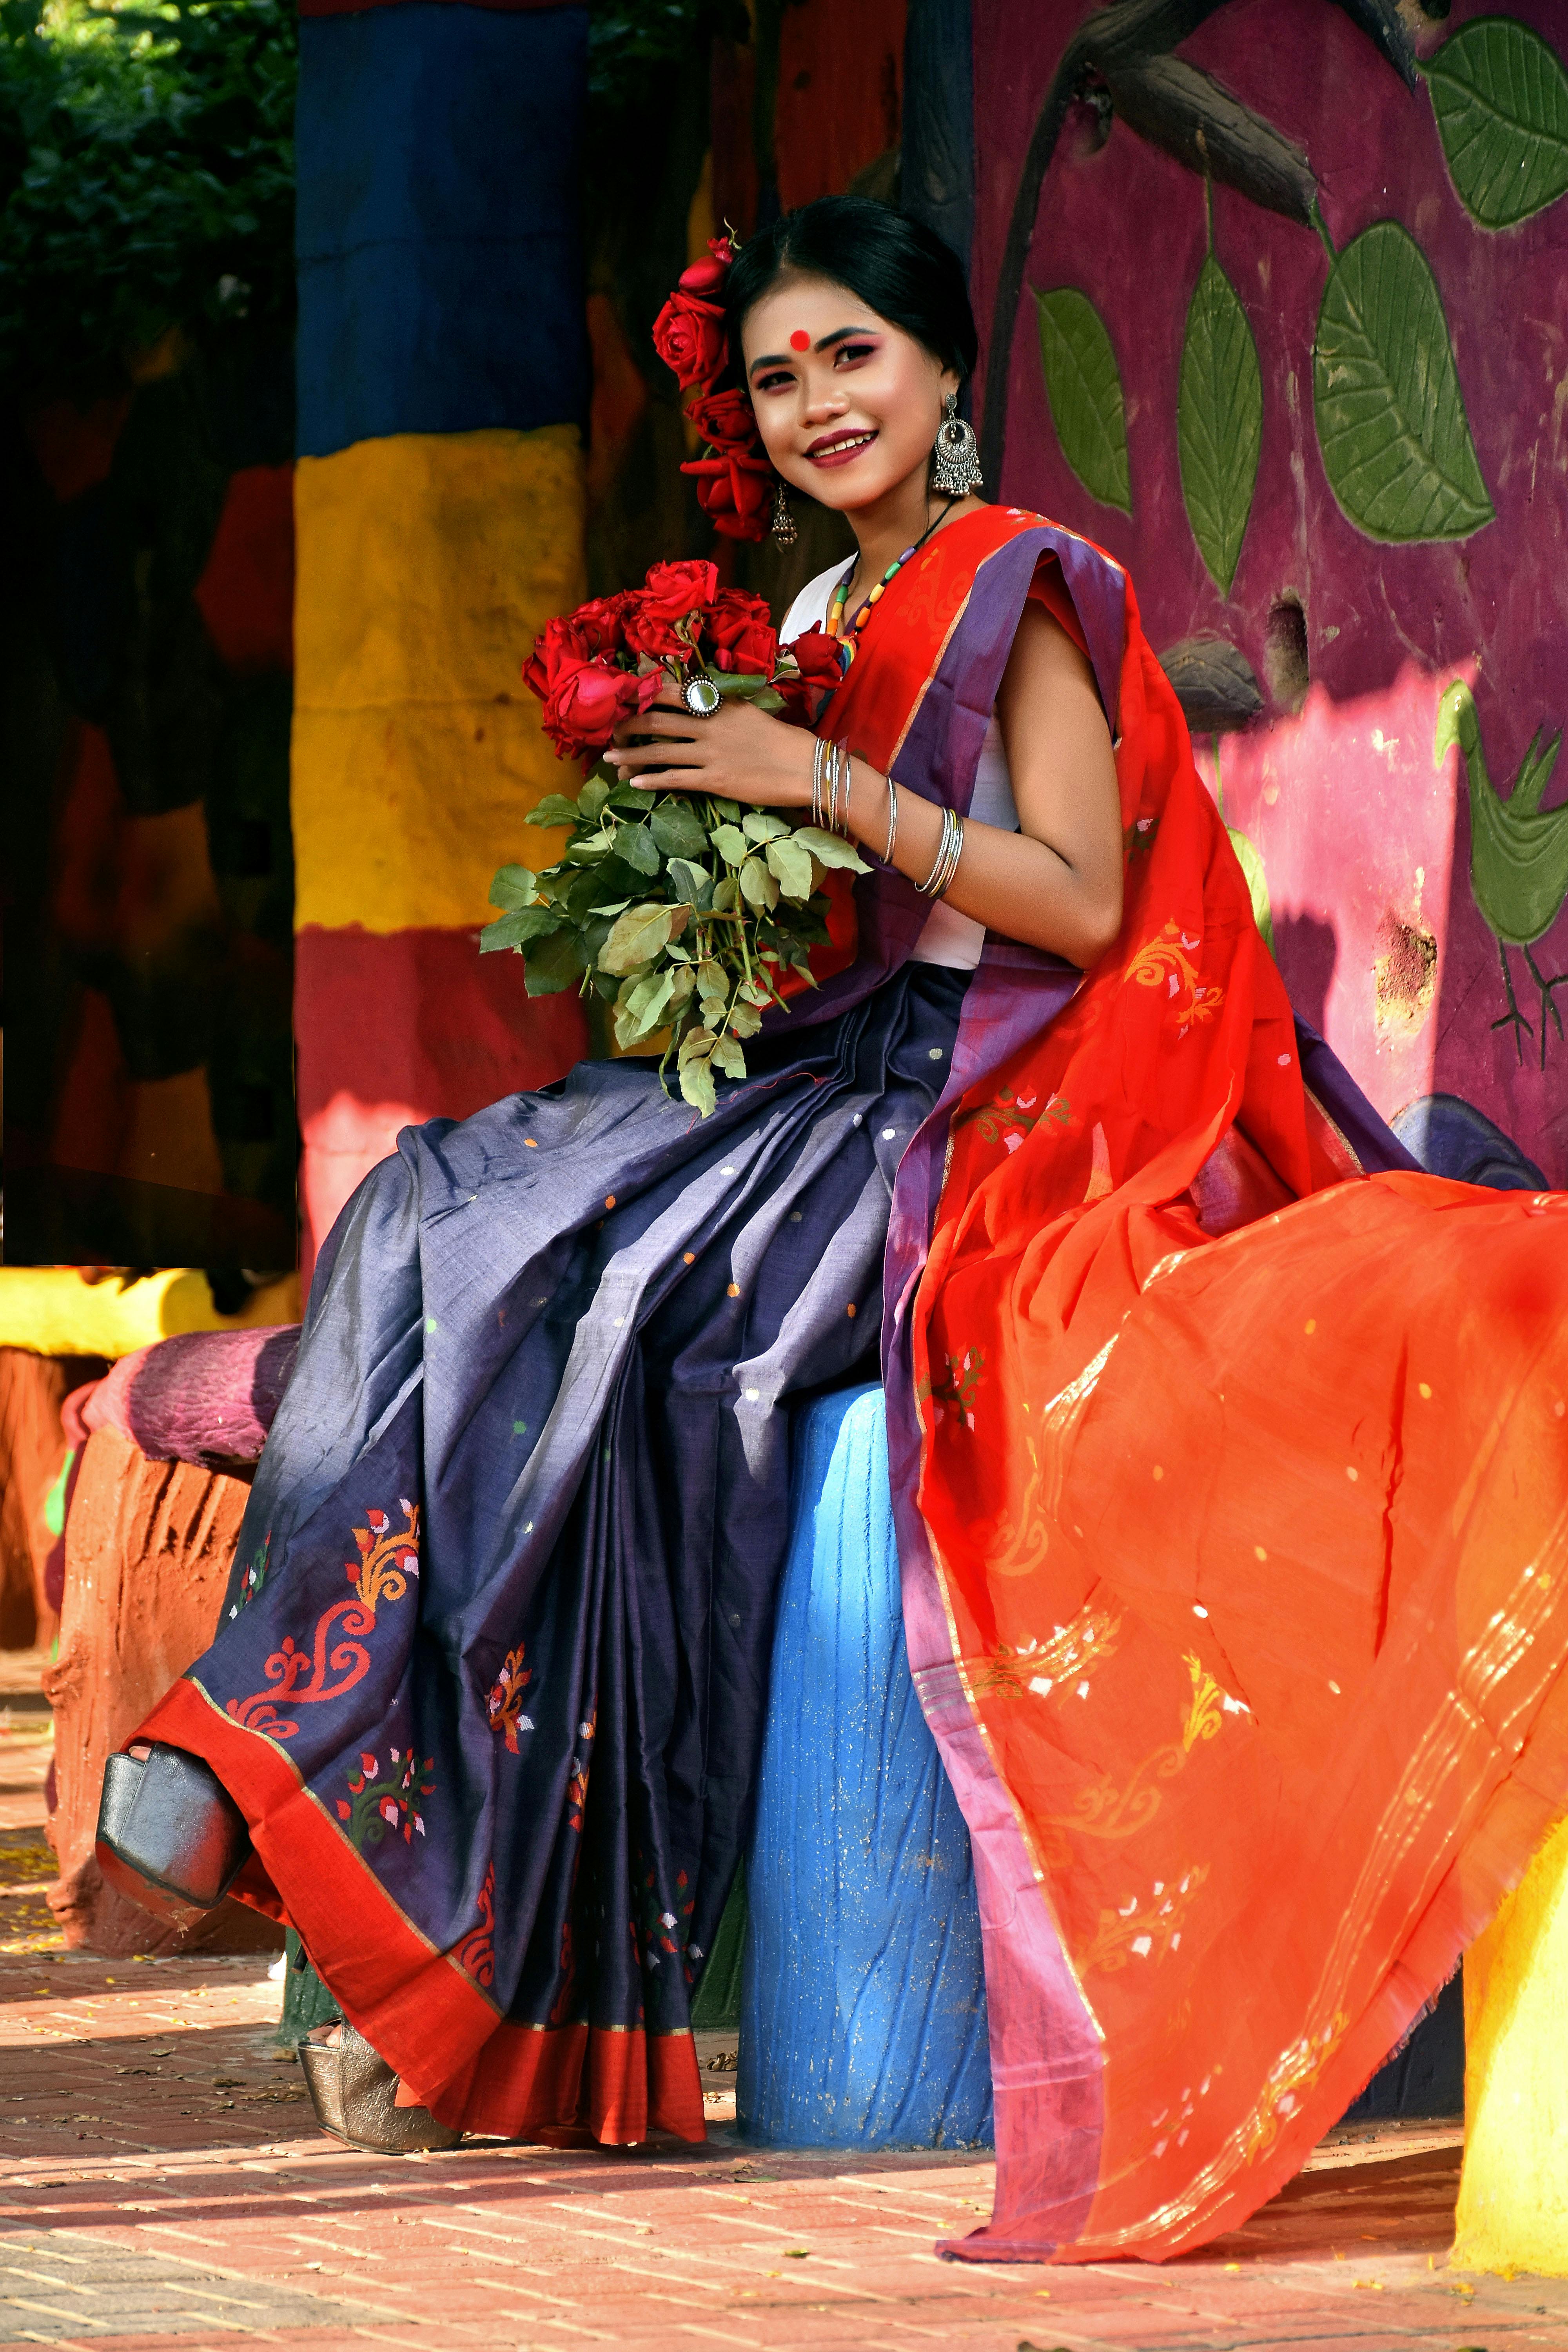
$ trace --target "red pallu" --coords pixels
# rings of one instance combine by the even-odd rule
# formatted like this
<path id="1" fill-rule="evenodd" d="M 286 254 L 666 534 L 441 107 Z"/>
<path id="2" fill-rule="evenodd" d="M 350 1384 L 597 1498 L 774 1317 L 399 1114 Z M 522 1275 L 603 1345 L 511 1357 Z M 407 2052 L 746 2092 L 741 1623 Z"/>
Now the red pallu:
<path id="1" fill-rule="evenodd" d="M 1120 680 L 1095 656 L 1115 731 L 1128 863 L 1122 932 L 1069 1003 L 974 1081 L 953 1108 L 924 1272 L 910 1314 L 922 1524 L 900 1520 L 911 1666 L 975 1839 L 997 2095 L 999 2181 L 994 2222 L 952 2251 L 985 2260 L 1168 2257 L 1236 2225 L 1280 2187 L 1423 2011 L 1568 1801 L 1568 1198 L 1493 1192 L 1405 1172 L 1370 1175 L 1304 1081 L 1288 996 L 1255 928 L 1247 887 L 1120 569 L 1046 526 L 1078 597 L 1122 585 Z M 1041 519 L 993 508 L 950 527 L 891 588 L 821 727 L 898 772 L 919 713 L 975 617 L 984 576 Z M 896 1484 L 900 1399 L 895 1332 L 888 1386 Z M 1034 586 L 1063 618 L 1060 564 L 1045 564 Z"/>

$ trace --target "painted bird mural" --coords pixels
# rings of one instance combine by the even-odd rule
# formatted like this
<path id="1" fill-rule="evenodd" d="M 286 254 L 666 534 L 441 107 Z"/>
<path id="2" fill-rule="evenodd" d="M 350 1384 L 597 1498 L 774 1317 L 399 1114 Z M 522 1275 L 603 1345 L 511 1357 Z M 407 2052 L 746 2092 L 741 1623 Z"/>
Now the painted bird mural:
<path id="1" fill-rule="evenodd" d="M 1568 971 L 1547 978 L 1531 951 L 1556 920 L 1568 897 L 1568 802 L 1543 811 L 1540 804 L 1552 775 L 1562 740 L 1561 730 L 1547 742 L 1541 728 L 1524 756 L 1508 800 L 1500 798 L 1487 769 L 1473 697 L 1468 684 L 1456 679 L 1438 698 L 1433 763 L 1440 765 L 1448 750 L 1457 744 L 1465 760 L 1471 829 L 1470 881 L 1477 905 L 1499 942 L 1509 1009 L 1491 1026 L 1512 1026 L 1521 1063 L 1523 1034 L 1535 1029 L 1518 1005 L 1509 963 L 1509 948 L 1520 950 L 1540 993 L 1540 1065 L 1544 1069 L 1549 1016 L 1562 1042 L 1564 1027 L 1552 992 L 1568 982 Z"/>

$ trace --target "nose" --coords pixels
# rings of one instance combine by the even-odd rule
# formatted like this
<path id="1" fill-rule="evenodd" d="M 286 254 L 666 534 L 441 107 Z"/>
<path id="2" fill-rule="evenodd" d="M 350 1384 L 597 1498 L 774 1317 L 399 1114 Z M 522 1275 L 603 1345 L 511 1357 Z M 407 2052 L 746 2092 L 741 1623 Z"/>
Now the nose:
<path id="1" fill-rule="evenodd" d="M 808 428 L 818 428 L 845 414 L 848 404 L 847 399 L 830 373 L 806 378 L 802 383 L 799 418 L 802 425 Z"/>

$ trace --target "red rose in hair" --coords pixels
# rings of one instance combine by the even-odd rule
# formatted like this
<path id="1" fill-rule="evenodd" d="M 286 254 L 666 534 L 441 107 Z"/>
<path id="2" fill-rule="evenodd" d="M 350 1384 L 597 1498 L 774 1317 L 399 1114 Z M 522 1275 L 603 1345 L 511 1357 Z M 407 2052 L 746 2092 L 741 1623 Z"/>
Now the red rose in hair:
<path id="1" fill-rule="evenodd" d="M 644 677 L 613 667 L 605 657 L 602 657 L 563 669 L 545 703 L 542 722 L 561 758 L 581 757 L 603 751 L 618 721 L 647 710 L 668 683 L 659 670 Z"/>
<path id="2" fill-rule="evenodd" d="M 837 687 L 842 675 L 837 641 L 822 629 L 812 628 L 788 643 L 782 650 L 796 661 L 799 677 L 779 677 L 774 682 L 793 716 L 805 717 L 816 698 Z"/>
<path id="3" fill-rule="evenodd" d="M 704 635 L 715 648 L 713 667 L 722 671 L 772 676 L 778 659 L 778 641 L 765 600 L 742 591 L 729 589 L 719 592 L 704 618 Z"/>
<path id="4" fill-rule="evenodd" d="M 698 479 L 698 500 L 721 535 L 755 541 L 763 538 L 775 477 L 770 461 L 741 453 L 728 453 L 686 462 L 679 470 Z"/>
<path id="5" fill-rule="evenodd" d="M 694 261 L 681 274 L 677 285 L 681 290 L 708 303 L 721 303 L 727 276 L 733 260 L 733 251 L 728 236 L 709 241 L 709 258 Z"/>
<path id="6" fill-rule="evenodd" d="M 745 394 L 733 388 L 704 395 L 690 405 L 687 412 L 700 438 L 721 454 L 762 455 L 760 437 L 752 405 Z"/>
<path id="7" fill-rule="evenodd" d="M 672 370 L 682 391 L 708 385 L 716 378 L 725 361 L 727 347 L 721 312 L 714 304 L 678 289 L 671 295 L 653 324 L 652 340 L 658 355 Z"/>
<path id="8" fill-rule="evenodd" d="M 717 566 L 704 559 L 657 563 L 650 569 L 645 588 L 628 594 L 625 622 L 626 641 L 631 649 L 657 660 L 684 658 L 690 648 L 675 625 L 700 612 L 715 595 L 718 586 Z"/>

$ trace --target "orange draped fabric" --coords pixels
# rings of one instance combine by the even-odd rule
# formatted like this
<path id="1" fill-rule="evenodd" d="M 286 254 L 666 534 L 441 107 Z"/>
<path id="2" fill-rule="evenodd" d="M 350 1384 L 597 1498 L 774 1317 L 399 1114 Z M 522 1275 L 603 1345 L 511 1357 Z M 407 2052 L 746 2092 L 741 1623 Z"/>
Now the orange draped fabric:
<path id="1" fill-rule="evenodd" d="M 1237 2225 L 1289 2178 L 1423 2011 L 1568 1800 L 1568 1196 L 1492 1192 L 1415 1174 L 1368 1175 L 1304 1082 L 1290 1006 L 1125 582 L 1116 746 L 1128 861 L 1122 933 L 1064 1011 L 958 1103 L 912 1325 L 923 1524 L 966 1731 L 1000 1801 L 953 1770 L 976 1839 L 997 2070 L 1000 2172 L 995 2220 L 956 2250 L 973 2259 L 1168 2257 Z M 1041 519 L 994 508 L 938 535 L 931 565 L 894 584 L 822 727 L 892 766 L 986 561 Z M 1051 2096 L 1081 2145 L 1073 2188 L 1008 2143 L 1003 2105 L 1023 2076 L 1071 2074 L 1042 2011 L 1033 2061 L 1006 2035 L 1012 1940 L 1037 1905 L 1089 2028 L 1076 2089 Z M 1004 1884 L 1005 1843 L 1026 1859 Z"/>

